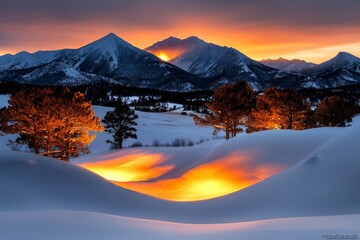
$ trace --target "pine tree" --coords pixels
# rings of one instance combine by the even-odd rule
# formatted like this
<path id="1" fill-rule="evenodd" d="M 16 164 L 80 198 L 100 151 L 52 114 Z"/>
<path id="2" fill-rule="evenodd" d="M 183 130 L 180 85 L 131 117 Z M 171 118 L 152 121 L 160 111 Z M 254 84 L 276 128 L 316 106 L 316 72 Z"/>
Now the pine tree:
<path id="1" fill-rule="evenodd" d="M 86 101 L 84 95 L 78 92 L 74 93 L 67 88 L 58 89 L 42 88 L 31 88 L 22 90 L 14 94 L 9 101 L 9 106 L 4 113 L 3 127 L 6 132 L 20 134 L 17 142 L 26 144 L 37 154 L 57 158 L 63 160 L 68 161 L 70 157 L 77 157 L 81 153 L 85 154 L 89 152 L 88 148 L 89 144 L 93 141 L 96 135 L 94 134 L 89 135 L 89 131 L 104 131 L 99 118 L 95 116 L 90 102 Z"/>
<path id="2" fill-rule="evenodd" d="M 248 124 L 248 132 L 275 129 L 293 129 L 300 130 L 308 127 L 308 117 L 310 113 L 310 106 L 304 97 L 297 93 L 291 90 L 285 90 L 281 91 L 274 87 L 270 87 L 264 91 L 264 93 L 258 97 L 255 108 L 251 112 Z"/>
<path id="3" fill-rule="evenodd" d="M 114 111 L 110 111 L 106 113 L 106 115 L 102 121 L 104 124 L 106 131 L 112 134 L 113 138 L 113 141 L 107 139 L 107 142 L 112 143 L 116 146 L 118 145 L 121 149 L 124 140 L 131 138 L 137 139 L 136 133 L 137 129 L 133 127 L 138 124 L 134 121 L 139 117 L 135 113 L 135 111 L 130 109 L 125 103 L 119 102 L 115 107 Z"/>
<path id="4" fill-rule="evenodd" d="M 237 136 L 235 135 L 243 130 L 238 126 L 246 122 L 246 118 L 249 114 L 254 104 L 255 97 L 255 93 L 251 88 L 245 81 L 240 81 L 242 82 L 228 84 L 218 87 L 214 92 L 214 97 L 212 102 L 205 105 L 210 109 L 211 113 L 202 118 L 198 116 L 194 116 L 194 120 L 195 124 L 202 126 L 214 126 L 214 134 L 221 130 L 224 130 L 226 134 L 226 139 Z"/>
<path id="5" fill-rule="evenodd" d="M 345 126 L 345 122 L 352 122 L 352 117 L 356 112 L 356 104 L 353 102 L 347 102 L 342 98 L 338 96 L 330 96 L 330 97 L 323 99 L 319 104 L 315 112 L 315 117 L 317 122 L 319 126 Z"/>

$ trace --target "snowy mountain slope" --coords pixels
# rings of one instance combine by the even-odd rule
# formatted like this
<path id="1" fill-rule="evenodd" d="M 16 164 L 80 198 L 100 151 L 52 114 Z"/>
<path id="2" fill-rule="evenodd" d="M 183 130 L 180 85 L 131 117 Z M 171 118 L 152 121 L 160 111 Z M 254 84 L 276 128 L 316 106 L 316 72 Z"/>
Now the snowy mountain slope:
<path id="1" fill-rule="evenodd" d="M 339 52 L 335 57 L 316 66 L 312 68 L 309 72 L 311 73 L 320 72 L 331 71 L 342 68 L 347 69 L 354 72 L 360 73 L 360 58 L 357 57 L 349 53 L 345 52 Z"/>
<path id="2" fill-rule="evenodd" d="M 86 84 L 93 81 L 104 80 L 115 81 L 121 84 L 140 87 L 149 87 L 167 90 L 186 91 L 196 90 L 202 88 L 201 81 L 199 78 L 175 66 L 163 61 L 151 54 L 135 47 L 126 42 L 112 33 L 100 39 L 83 47 L 71 51 L 66 54 L 57 54 L 53 62 L 38 66 L 32 66 L 26 69 L 8 69 L 0 70 L 0 80 L 11 80 L 42 85 L 77 85 Z M 42 76 L 47 75 L 46 79 Z"/>
<path id="3" fill-rule="evenodd" d="M 360 83 L 360 59 L 357 57 L 346 52 L 339 52 L 335 57 L 306 71 L 307 74 L 313 77 L 312 84 L 316 84 L 320 88 L 338 87 L 343 86 L 356 84 Z"/>
<path id="4" fill-rule="evenodd" d="M 92 82 L 91 78 L 86 77 L 85 75 L 76 70 L 72 67 L 66 64 L 59 62 L 52 62 L 41 67 L 36 68 L 29 73 L 22 76 L 22 82 L 27 83 L 39 85 L 79 85 L 79 83 L 83 84 Z"/>
<path id="5" fill-rule="evenodd" d="M 144 49 L 156 55 L 164 54 L 170 57 L 169 62 L 204 79 L 207 84 L 207 88 L 213 89 L 228 82 L 235 82 L 245 80 L 255 89 L 261 89 L 271 85 L 277 84 L 281 87 L 287 87 L 298 88 L 295 81 L 304 78 L 298 74 L 284 73 L 279 73 L 277 69 L 266 66 L 261 63 L 251 59 L 235 49 L 226 47 L 222 47 L 211 43 L 208 43 L 196 37 L 190 37 L 183 40 L 171 37 Z"/>
<path id="6" fill-rule="evenodd" d="M 0 56 L 0 81 L 14 81 L 44 85 L 79 85 L 102 80 L 115 82 L 125 85 L 173 91 L 180 91 L 207 90 L 215 88 L 226 83 L 246 80 L 255 90 L 261 90 L 271 86 L 296 89 L 305 88 L 322 88 L 337 87 L 355 84 L 360 82 L 360 67 L 359 58 L 347 53 L 341 52 L 335 58 L 317 66 L 309 68 L 312 64 L 297 60 L 288 61 L 281 59 L 261 63 L 253 60 L 235 49 L 208 43 L 196 37 L 191 37 L 182 40 L 172 37 L 156 43 L 144 51 L 133 46 L 112 33 L 100 39 L 81 48 L 72 50 L 68 49 L 55 51 L 41 51 L 31 54 L 26 52 L 22 52 L 15 55 L 9 55 Z M 170 60 L 166 62 L 158 58 L 151 53 L 159 56 L 164 53 Z"/>
<path id="7" fill-rule="evenodd" d="M 269 59 L 258 61 L 261 63 L 265 65 L 282 71 L 287 72 L 303 73 L 305 71 L 310 69 L 311 68 L 316 66 L 316 64 L 297 59 L 290 60 L 286 59 L 280 57 L 279 59 Z"/>
<path id="8" fill-rule="evenodd" d="M 39 65 L 43 65 L 53 61 L 56 59 L 68 54 L 72 52 L 74 50 L 68 49 L 63 49 L 65 50 L 45 51 L 39 51 L 32 54 L 24 51 L 16 54 L 14 55 L 9 54 L 1 56 L 0 57 L 0 71 L 5 70 L 14 70 L 34 67 Z"/>
<path id="9" fill-rule="evenodd" d="M 260 62 L 286 72 L 291 71 L 295 73 L 298 72 L 299 78 L 294 81 L 294 86 L 297 86 L 301 88 L 315 88 L 319 89 L 324 88 L 333 88 L 356 84 L 360 83 L 360 59 L 355 56 L 345 52 L 340 52 L 337 56 L 323 63 L 316 65 L 299 60 L 288 60 L 280 58 L 277 60 L 264 60 Z M 284 82 L 280 82 L 275 79 L 272 83 L 277 86 L 281 86 Z"/>
<path id="10" fill-rule="evenodd" d="M 227 49 L 226 47 L 221 47 L 217 45 L 211 43 L 207 43 L 199 38 L 193 36 L 182 40 L 174 37 L 171 37 L 162 41 L 158 42 L 144 50 L 152 53 L 156 55 L 162 52 L 168 55 L 171 63 L 181 68 L 194 74 L 202 76 L 206 74 L 207 70 L 223 55 L 226 53 Z"/>

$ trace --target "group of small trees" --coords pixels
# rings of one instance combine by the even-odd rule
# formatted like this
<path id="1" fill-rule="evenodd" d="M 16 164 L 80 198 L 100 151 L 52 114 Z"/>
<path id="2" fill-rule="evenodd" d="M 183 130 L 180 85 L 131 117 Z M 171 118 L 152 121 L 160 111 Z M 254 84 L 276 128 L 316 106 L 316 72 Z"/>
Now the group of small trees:
<path id="1" fill-rule="evenodd" d="M 20 135 L 15 142 L 19 144 L 25 144 L 38 155 L 51 157 L 66 161 L 70 158 L 89 153 L 89 144 L 94 140 L 95 136 L 94 132 L 100 132 L 104 130 L 99 117 L 96 117 L 90 102 L 86 100 L 84 94 L 77 92 L 72 92 L 67 88 L 60 89 L 48 88 L 26 88 L 12 95 L 7 108 L 1 109 L 0 114 L 1 130 L 7 133 L 16 133 Z M 103 121 L 106 131 L 112 133 L 114 138 L 113 143 L 117 144 L 121 147 L 124 140 L 128 138 L 136 138 L 136 129 L 131 126 L 136 124 L 134 121 L 137 117 L 132 110 L 121 102 L 114 110 L 107 113 Z"/>
<path id="2" fill-rule="evenodd" d="M 217 88 L 214 92 L 214 96 L 212 102 L 206 104 L 206 105 L 212 113 L 205 115 L 204 118 L 198 116 L 194 116 L 194 120 L 197 125 L 204 126 L 214 126 L 214 134 L 220 131 L 220 130 L 224 130 L 226 134 L 226 139 L 237 136 L 236 134 L 243 131 L 239 126 L 239 125 L 243 124 L 246 118 L 249 114 L 255 102 L 255 93 L 251 88 L 246 82 L 242 81 L 242 82 L 230 84 L 227 84 Z"/>
<path id="3" fill-rule="evenodd" d="M 194 121 L 197 125 L 204 126 L 214 126 L 214 134 L 220 130 L 224 130 L 226 134 L 226 140 L 237 135 L 235 134 L 243 130 L 238 126 L 243 125 L 247 127 L 247 132 L 251 132 L 274 129 L 290 129 L 301 130 L 314 127 L 323 126 L 345 126 L 356 112 L 358 108 L 354 102 L 346 101 L 342 98 L 338 96 L 331 96 L 322 100 L 315 106 L 310 101 L 310 100 L 299 93 L 291 90 L 280 90 L 274 87 L 270 87 L 258 96 L 254 92 L 246 82 L 242 82 L 223 85 L 215 90 L 213 100 L 207 106 L 211 112 L 203 117 L 194 116 Z"/>
<path id="4" fill-rule="evenodd" d="M 257 98 L 255 107 L 252 110 L 246 124 L 248 127 L 248 132 L 275 129 L 289 129 L 302 130 L 311 126 L 310 119 L 310 104 L 304 96 L 296 92 L 289 90 L 280 91 L 274 87 L 270 87 L 264 91 L 264 93 Z"/>
<path id="5" fill-rule="evenodd" d="M 72 157 L 76 157 L 89 152 L 89 145 L 95 138 L 94 132 L 100 132 L 104 130 L 112 134 L 113 140 L 106 141 L 113 144 L 116 148 L 122 148 L 123 141 L 129 138 L 137 138 L 135 124 L 138 117 L 132 109 L 124 103 L 118 102 L 114 110 L 107 112 L 103 120 L 104 128 L 99 117 L 96 117 L 90 102 L 86 100 L 84 94 L 71 91 L 67 88 L 58 89 L 50 88 L 28 88 L 19 91 L 12 95 L 8 107 L 0 110 L 0 130 L 6 133 L 19 133 L 16 143 L 25 144 L 38 155 L 52 157 L 67 161 Z M 358 111 L 358 107 L 352 102 L 346 101 L 338 96 L 330 96 L 317 103 L 314 110 L 312 104 L 307 98 L 296 92 L 289 90 L 279 90 L 273 87 L 269 88 L 258 96 L 245 81 L 224 85 L 215 90 L 212 102 L 205 104 L 211 112 L 203 117 L 194 116 L 195 123 L 201 126 L 213 126 L 216 133 L 221 130 L 225 130 L 227 140 L 243 130 L 239 125 L 245 125 L 248 132 L 272 129 L 293 129 L 300 130 L 320 126 L 345 126 L 347 122 L 351 121 L 352 116 Z"/>
<path id="6" fill-rule="evenodd" d="M 319 126 L 345 126 L 345 122 L 351 122 L 353 115 L 357 114 L 357 109 L 356 105 L 352 102 L 346 101 L 339 96 L 331 96 L 324 99 L 319 103 L 315 112 L 315 118 Z"/>

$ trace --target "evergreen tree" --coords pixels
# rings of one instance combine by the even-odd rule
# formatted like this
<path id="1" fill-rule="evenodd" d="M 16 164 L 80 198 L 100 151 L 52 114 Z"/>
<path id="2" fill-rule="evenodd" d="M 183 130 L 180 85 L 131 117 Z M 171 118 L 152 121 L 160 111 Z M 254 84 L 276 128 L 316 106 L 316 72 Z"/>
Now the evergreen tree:
<path id="1" fill-rule="evenodd" d="M 211 113 L 202 118 L 198 116 L 194 116 L 194 120 L 195 124 L 202 126 L 213 126 L 215 130 L 214 129 L 214 134 L 221 130 L 224 130 L 226 134 L 226 139 L 237 136 L 235 135 L 243 130 L 238 126 L 245 123 L 246 119 L 250 112 L 254 104 L 255 94 L 251 87 L 244 81 L 240 81 L 242 82 L 228 84 L 218 87 L 214 92 L 214 97 L 212 102 L 205 105 L 210 109 Z"/>
<path id="2" fill-rule="evenodd" d="M 277 89 L 276 87 L 270 87 L 264 91 L 264 93 L 258 97 L 255 108 L 251 112 L 248 124 L 248 132 L 275 129 L 294 129 L 299 130 L 307 128 L 309 125 L 310 105 L 303 96 L 291 90 L 286 90 L 282 91 Z"/>
<path id="3" fill-rule="evenodd" d="M 0 135 L 3 131 L 3 125 L 5 125 L 4 120 L 5 122 L 5 114 L 4 116 L 6 109 L 6 107 L 4 107 L 0 109 Z"/>
<path id="4" fill-rule="evenodd" d="M 90 102 L 86 101 L 84 95 L 78 92 L 74 93 L 67 88 L 58 89 L 44 88 L 32 88 L 22 90 L 12 95 L 9 101 L 9 106 L 2 114 L 3 118 L 2 123 L 4 130 L 9 133 L 17 133 L 21 136 L 17 140 L 17 142 L 27 144 L 36 154 L 56 158 L 63 160 L 68 161 L 70 157 L 77 157 L 81 153 L 88 153 L 88 146 L 95 139 L 95 134 L 88 135 L 90 131 L 104 131 L 99 118 L 95 116 Z"/>
<path id="5" fill-rule="evenodd" d="M 135 111 L 130 109 L 125 103 L 119 102 L 115 107 L 114 111 L 110 111 L 106 113 L 106 115 L 102 121 L 104 123 L 106 131 L 112 134 L 113 138 L 113 141 L 107 139 L 107 142 L 112 143 L 116 146 L 117 144 L 121 149 L 124 140 L 131 138 L 137 139 L 136 133 L 137 129 L 133 127 L 138 124 L 134 121 L 139 117 L 135 113 Z"/>
<path id="6" fill-rule="evenodd" d="M 319 104 L 315 112 L 315 117 L 317 122 L 319 126 L 345 126 L 345 122 L 352 122 L 352 117 L 356 112 L 356 104 L 353 102 L 346 102 L 342 97 L 338 96 L 330 96 L 330 97 L 323 99 Z"/>

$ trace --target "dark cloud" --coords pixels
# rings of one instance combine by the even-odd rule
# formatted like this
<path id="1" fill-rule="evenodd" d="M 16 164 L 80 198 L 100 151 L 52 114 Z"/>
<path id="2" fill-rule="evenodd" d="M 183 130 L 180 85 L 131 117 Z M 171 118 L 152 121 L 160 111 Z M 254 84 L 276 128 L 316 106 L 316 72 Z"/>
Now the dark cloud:
<path id="1" fill-rule="evenodd" d="M 176 0 L 159 0 L 155 1 L 143 0 L 66 0 L 60 1 L 38 0 L 0 0 L 0 22 L 27 24 L 33 22 L 51 21 L 58 22 L 86 21 L 87 20 L 130 25 L 137 26 L 159 26 L 177 24 L 186 19 L 199 18 L 205 20 L 218 21 L 231 24 L 263 23 L 287 26 L 304 26 L 353 25 L 360 24 L 360 1 L 356 0 L 303 0 L 299 1 L 283 0 L 211 0 L 194 0 L 190 1 Z"/>

